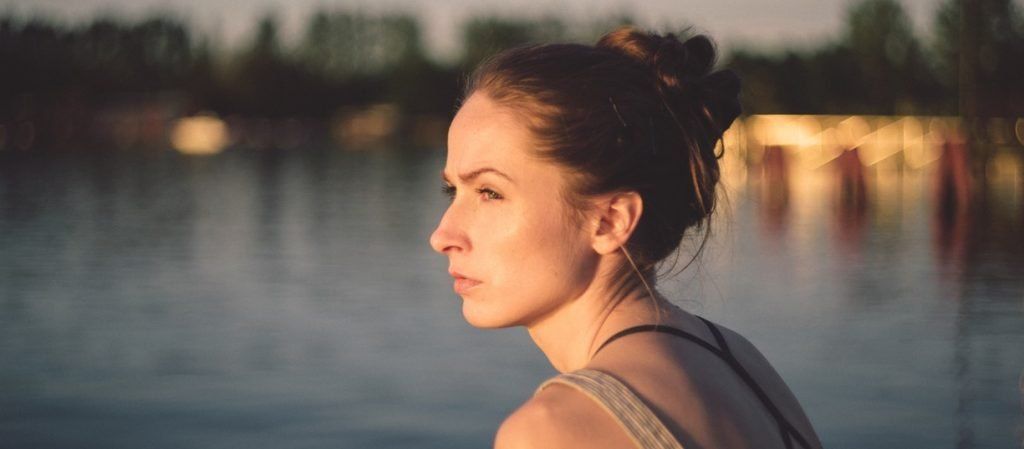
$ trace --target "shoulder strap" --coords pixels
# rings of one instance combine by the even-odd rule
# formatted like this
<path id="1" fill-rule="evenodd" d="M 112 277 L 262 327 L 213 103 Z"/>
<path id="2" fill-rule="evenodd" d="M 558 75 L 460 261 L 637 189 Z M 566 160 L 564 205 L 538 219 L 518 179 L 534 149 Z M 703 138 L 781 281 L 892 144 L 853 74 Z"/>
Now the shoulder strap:
<path id="1" fill-rule="evenodd" d="M 728 354 L 731 358 L 732 354 L 724 337 L 718 328 L 712 323 L 706 319 L 700 316 L 697 316 L 709 329 L 713 335 L 716 340 L 721 351 Z"/>
<path id="2" fill-rule="evenodd" d="M 702 317 L 697 316 L 703 321 L 715 338 L 721 350 L 719 356 L 730 365 L 733 369 L 758 397 L 775 419 L 778 424 L 786 449 L 792 448 L 792 441 L 795 437 L 802 447 L 807 448 L 811 447 L 808 442 L 785 417 L 782 413 L 774 404 L 766 393 L 735 357 L 731 352 L 722 333 L 714 324 Z"/>
<path id="3" fill-rule="evenodd" d="M 701 339 L 689 333 L 673 327 L 661 325 L 647 324 L 649 325 L 639 325 L 625 329 L 615 334 L 606 340 L 594 353 L 595 356 L 605 347 L 612 342 L 622 337 L 633 334 L 643 332 L 652 332 L 668 333 L 688 340 L 712 352 L 721 357 L 725 355 L 722 351 Z M 720 340 L 720 345 L 725 349 L 724 340 Z M 719 333 L 715 337 L 721 337 Z M 717 328 L 713 332 L 717 332 Z"/>
<path id="4" fill-rule="evenodd" d="M 785 444 L 787 448 L 793 447 L 791 438 L 796 440 L 801 446 L 807 448 L 811 447 L 807 441 L 789 422 L 781 412 L 774 404 L 766 393 L 733 355 L 721 331 L 710 321 L 698 316 L 705 324 L 713 335 L 719 347 L 713 346 L 697 336 L 671 326 L 657 325 L 641 325 L 628 328 L 617 333 L 608 339 L 595 351 L 595 355 L 602 349 L 613 341 L 624 336 L 640 332 L 655 332 L 669 334 L 686 339 L 711 352 L 728 364 L 733 370 L 756 395 L 777 422 Z"/>
<path id="5" fill-rule="evenodd" d="M 664 425 L 642 401 L 620 381 L 608 374 L 593 369 L 583 369 L 554 377 L 541 384 L 535 394 L 552 384 L 559 383 L 570 386 L 584 393 L 597 402 L 618 421 L 639 449 L 683 449 L 682 445 L 671 434 Z"/>

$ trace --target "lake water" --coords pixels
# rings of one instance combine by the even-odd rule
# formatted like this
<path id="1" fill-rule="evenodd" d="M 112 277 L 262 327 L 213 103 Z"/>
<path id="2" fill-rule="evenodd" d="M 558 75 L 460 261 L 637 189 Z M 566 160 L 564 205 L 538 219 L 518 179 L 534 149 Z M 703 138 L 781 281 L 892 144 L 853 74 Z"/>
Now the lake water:
<path id="1" fill-rule="evenodd" d="M 441 256 L 432 253 L 426 241 L 447 202 L 438 189 L 442 152 L 348 152 L 312 149 L 304 152 L 229 152 L 193 159 L 173 152 L 0 156 L 0 448 L 487 448 L 501 419 L 528 397 L 540 382 L 555 373 L 522 329 L 479 331 L 464 323 Z M 992 181 L 970 215 L 938 220 L 930 201 L 933 171 L 871 175 L 864 207 L 843 207 L 831 173 L 823 170 L 794 176 L 782 197 L 755 176 L 730 178 L 730 200 L 702 263 L 667 282 L 664 289 L 684 307 L 737 330 L 755 342 L 789 382 L 828 448 L 1016 448 L 1024 443 L 1024 203 L 1020 178 Z"/>

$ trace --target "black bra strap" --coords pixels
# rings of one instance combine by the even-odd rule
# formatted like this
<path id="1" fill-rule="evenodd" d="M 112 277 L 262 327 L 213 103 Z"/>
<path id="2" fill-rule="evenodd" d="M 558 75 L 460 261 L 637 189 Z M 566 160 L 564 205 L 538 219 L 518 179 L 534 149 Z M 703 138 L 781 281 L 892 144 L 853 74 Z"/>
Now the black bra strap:
<path id="1" fill-rule="evenodd" d="M 631 327 L 618 332 L 601 344 L 594 356 L 610 343 L 622 337 L 641 332 L 654 332 L 671 334 L 686 339 L 711 352 L 727 363 L 751 389 L 778 423 L 787 449 L 792 447 L 791 436 L 797 440 L 804 448 L 812 447 L 789 422 L 752 377 L 732 354 L 726 341 L 720 330 L 712 323 L 702 317 L 698 317 L 706 324 L 719 346 L 717 348 L 698 337 L 683 330 L 668 326 L 648 324 Z"/>
<path id="2" fill-rule="evenodd" d="M 808 449 L 810 445 L 791 424 L 774 404 L 765 392 L 731 352 L 723 336 L 718 328 L 712 323 L 702 317 L 698 317 L 705 323 L 714 336 L 722 350 L 718 355 L 725 360 L 754 392 L 777 421 L 787 449 L 792 447 L 791 435 L 804 447 Z"/>
<path id="3" fill-rule="evenodd" d="M 795 432 L 795 430 L 789 430 L 792 429 L 781 423 L 779 425 L 780 432 L 783 437 L 785 449 L 793 449 L 793 442 L 791 436 L 791 432 Z"/>
<path id="4" fill-rule="evenodd" d="M 720 330 L 709 321 L 702 317 L 698 316 L 696 317 L 703 321 L 715 338 L 718 344 L 721 349 L 725 354 L 732 355 L 727 343 L 720 331 Z"/>
<path id="5" fill-rule="evenodd" d="M 720 357 L 724 356 L 720 350 L 701 339 L 689 333 L 673 327 L 649 324 L 647 325 L 640 325 L 628 328 L 617 333 L 608 339 L 595 351 L 594 356 L 610 343 L 622 337 L 633 334 L 643 332 L 655 332 L 671 334 L 688 340 L 714 353 Z"/>

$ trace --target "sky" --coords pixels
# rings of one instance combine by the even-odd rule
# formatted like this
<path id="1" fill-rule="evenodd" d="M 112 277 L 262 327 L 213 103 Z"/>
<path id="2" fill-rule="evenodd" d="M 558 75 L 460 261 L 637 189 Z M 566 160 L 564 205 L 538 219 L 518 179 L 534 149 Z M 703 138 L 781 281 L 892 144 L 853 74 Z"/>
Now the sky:
<path id="1" fill-rule="evenodd" d="M 785 46 L 814 47 L 839 35 L 845 12 L 853 0 L 564 0 L 290 0 L 0 0 L 0 13 L 13 12 L 21 16 L 42 16 L 72 23 L 90 20 L 98 15 L 115 15 L 131 19 L 169 12 L 188 21 L 195 29 L 229 45 L 237 45 L 250 35 L 258 18 L 269 12 L 275 13 L 281 20 L 285 37 L 296 35 L 310 14 L 317 9 L 360 10 L 371 14 L 398 11 L 413 13 L 421 18 L 428 49 L 441 58 L 450 58 L 458 54 L 459 25 L 472 16 L 488 14 L 513 17 L 532 17 L 555 16 L 572 21 L 603 17 L 622 12 L 628 13 L 642 25 L 658 29 L 676 29 L 693 24 L 696 30 L 710 34 L 721 46 L 727 48 L 737 45 L 769 49 Z M 921 37 L 928 37 L 935 11 L 942 0 L 901 0 Z"/>

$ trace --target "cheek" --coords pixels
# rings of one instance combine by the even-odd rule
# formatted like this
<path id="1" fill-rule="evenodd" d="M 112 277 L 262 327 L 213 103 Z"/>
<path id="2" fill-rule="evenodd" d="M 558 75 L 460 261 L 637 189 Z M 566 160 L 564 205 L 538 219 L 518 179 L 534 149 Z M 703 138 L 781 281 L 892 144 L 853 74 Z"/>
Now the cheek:
<path id="1" fill-rule="evenodd" d="M 485 278 L 485 287 L 481 294 L 464 297 L 463 314 L 470 324 L 483 328 L 497 328 L 528 324 L 569 300 L 579 295 L 586 286 L 594 264 L 587 263 L 587 254 L 581 231 L 571 227 L 550 213 L 524 213 L 514 219 L 508 218 L 501 221 L 500 226 L 487 226 L 490 232 L 473 247 L 478 253 Z"/>
<path id="2" fill-rule="evenodd" d="M 518 211 L 518 219 L 508 220 L 498 233 L 494 235 L 494 253 L 498 269 L 494 272 L 496 284 L 532 296 L 564 296 L 569 288 L 578 283 L 579 271 L 586 266 L 581 259 L 587 257 L 581 231 L 563 217 L 562 212 L 553 207 L 542 207 L 534 210 Z"/>

